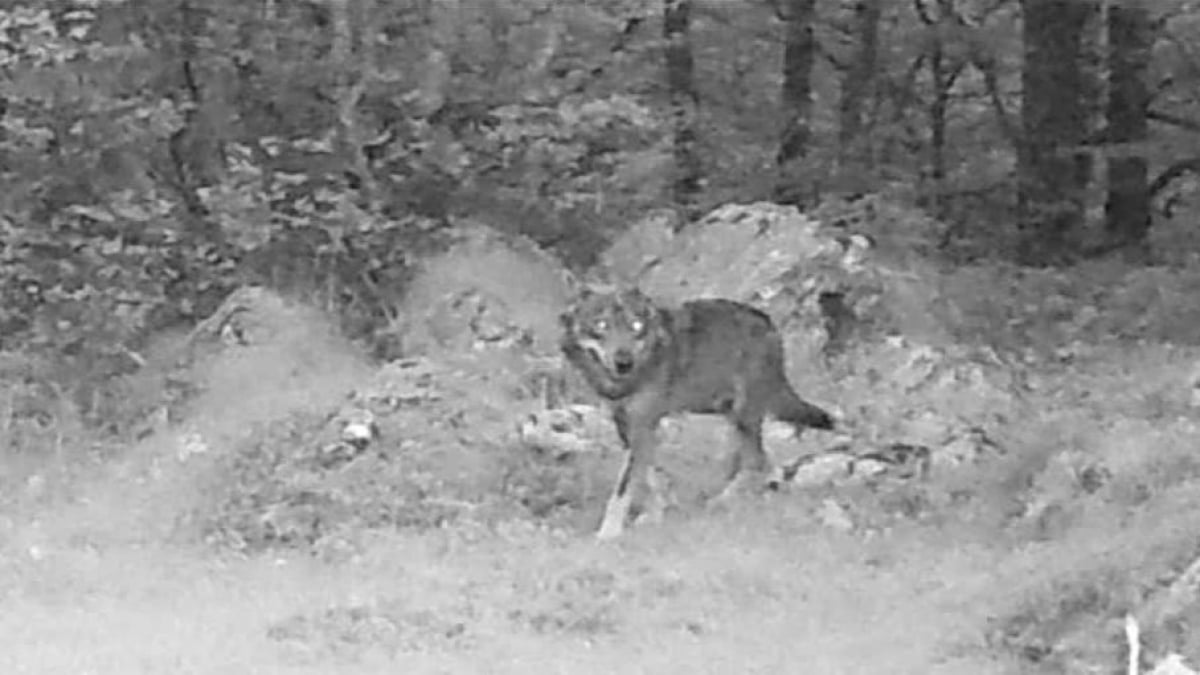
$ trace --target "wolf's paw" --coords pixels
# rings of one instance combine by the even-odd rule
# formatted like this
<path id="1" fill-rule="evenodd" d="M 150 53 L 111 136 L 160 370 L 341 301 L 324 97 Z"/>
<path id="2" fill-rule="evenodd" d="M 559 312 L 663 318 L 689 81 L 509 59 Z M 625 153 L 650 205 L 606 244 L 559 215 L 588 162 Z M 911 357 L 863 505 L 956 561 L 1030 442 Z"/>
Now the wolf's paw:
<path id="1" fill-rule="evenodd" d="M 624 495 L 613 495 L 607 504 L 602 522 L 595 536 L 599 540 L 609 540 L 618 537 L 623 533 L 625 523 L 629 516 L 631 505 L 630 495 L 627 491 Z"/>
<path id="2" fill-rule="evenodd" d="M 676 494 L 675 480 L 671 475 L 660 467 L 654 465 L 647 475 L 647 493 L 642 510 L 635 520 L 635 524 L 659 524 L 663 522 L 667 510 L 678 508 L 678 500 Z"/>
<path id="3" fill-rule="evenodd" d="M 646 506 L 634 519 L 634 526 L 651 525 L 659 525 L 664 521 L 666 512 L 668 505 L 664 500 L 658 498 L 648 499 Z"/>
<path id="4" fill-rule="evenodd" d="M 594 537 L 599 541 L 606 541 L 616 539 L 622 535 L 624 528 L 622 524 L 606 521 L 602 523 Z"/>

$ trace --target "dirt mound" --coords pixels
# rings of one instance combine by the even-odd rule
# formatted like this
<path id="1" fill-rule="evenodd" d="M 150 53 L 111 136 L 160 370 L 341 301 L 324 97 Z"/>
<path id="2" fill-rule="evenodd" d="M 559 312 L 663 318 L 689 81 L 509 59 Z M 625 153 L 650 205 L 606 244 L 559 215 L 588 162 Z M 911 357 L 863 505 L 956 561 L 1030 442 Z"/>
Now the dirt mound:
<path id="1" fill-rule="evenodd" d="M 499 233 L 483 226 L 464 226 L 453 235 L 457 242 L 444 253 L 424 262 L 399 307 L 397 319 L 389 332 L 399 344 L 399 355 L 412 356 L 441 352 L 456 353 L 476 348 L 525 344 L 542 353 L 555 351 L 558 337 L 558 315 L 565 306 L 570 292 L 569 276 L 561 264 L 528 240 Z"/>
<path id="2" fill-rule="evenodd" d="M 196 504 L 206 502 L 207 477 L 215 463 L 262 427 L 300 413 L 322 414 L 333 408 L 369 373 L 369 365 L 321 313 L 261 288 L 250 287 L 231 294 L 216 313 L 175 346 L 175 357 L 156 376 L 162 385 L 156 422 L 139 442 L 80 486 L 74 504 L 39 524 L 48 540 L 55 528 L 87 533 L 88 541 L 143 539 L 154 540 L 174 534 Z"/>
<path id="3" fill-rule="evenodd" d="M 193 331 L 176 377 L 185 377 L 197 393 L 183 414 L 192 429 L 206 436 L 210 443 L 225 437 L 237 438 L 248 427 L 297 412 L 325 410 L 370 373 L 370 367 L 359 351 L 340 334 L 333 322 L 316 310 L 254 286 L 237 291 L 226 300 L 218 311 Z"/>
<path id="4" fill-rule="evenodd" d="M 353 550 L 360 533 L 373 529 L 420 529 L 440 527 L 464 520 L 495 521 L 522 510 L 512 488 L 513 471 L 522 469 L 527 459 L 516 445 L 514 420 L 542 403 L 524 375 L 538 369 L 538 359 L 511 352 L 485 351 L 440 359 L 405 359 L 388 364 L 361 383 L 336 411 L 322 414 L 295 414 L 264 427 L 238 444 L 215 468 L 212 496 L 196 514 L 206 540 L 243 551 L 279 546 L 309 548 L 336 555 Z"/>

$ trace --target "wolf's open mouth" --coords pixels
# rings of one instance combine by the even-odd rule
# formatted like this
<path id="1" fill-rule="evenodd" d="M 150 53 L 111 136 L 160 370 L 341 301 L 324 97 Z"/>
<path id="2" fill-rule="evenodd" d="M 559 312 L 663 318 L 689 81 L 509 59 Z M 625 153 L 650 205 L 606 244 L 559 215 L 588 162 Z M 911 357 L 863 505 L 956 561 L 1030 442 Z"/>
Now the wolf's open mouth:
<path id="1" fill-rule="evenodd" d="M 616 374 L 622 376 L 630 374 L 633 371 L 635 363 L 632 355 L 626 354 L 617 354 L 613 360 L 613 369 Z"/>

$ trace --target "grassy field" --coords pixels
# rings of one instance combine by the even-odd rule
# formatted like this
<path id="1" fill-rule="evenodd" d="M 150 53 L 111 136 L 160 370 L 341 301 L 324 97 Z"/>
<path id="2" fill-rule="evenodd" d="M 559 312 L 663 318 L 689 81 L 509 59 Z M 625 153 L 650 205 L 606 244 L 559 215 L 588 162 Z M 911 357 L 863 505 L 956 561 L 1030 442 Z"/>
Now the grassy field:
<path id="1" fill-rule="evenodd" d="M 112 526 L 129 522 L 128 513 L 112 514 L 84 506 L 70 507 L 13 530 L 5 552 L 0 673 L 401 673 L 663 673 L 796 672 L 825 673 L 1006 673 L 986 655 L 978 629 L 987 617 L 988 599 L 1008 583 L 1001 571 L 1016 553 L 972 535 L 918 527 L 869 537 L 832 533 L 815 524 L 804 499 L 775 497 L 716 513 L 674 519 L 659 528 L 641 528 L 620 542 L 599 545 L 580 533 L 553 531 L 519 522 L 488 528 L 450 528 L 417 534 L 373 536 L 353 560 L 330 564 L 302 555 L 232 559 L 184 545 L 140 540 Z"/>

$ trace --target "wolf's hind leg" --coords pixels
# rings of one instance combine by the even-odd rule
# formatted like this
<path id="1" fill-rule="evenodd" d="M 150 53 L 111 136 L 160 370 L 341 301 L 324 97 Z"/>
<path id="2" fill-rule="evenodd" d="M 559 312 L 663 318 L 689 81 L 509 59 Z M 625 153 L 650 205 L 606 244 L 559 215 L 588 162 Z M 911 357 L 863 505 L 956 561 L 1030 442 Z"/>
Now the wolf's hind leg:
<path id="1" fill-rule="evenodd" d="M 647 489 L 641 512 L 635 519 L 635 524 L 660 524 L 664 521 L 667 510 L 678 506 L 675 497 L 672 477 L 658 465 L 648 467 L 646 485 Z"/>
<path id="2" fill-rule="evenodd" d="M 726 501 L 746 491 L 757 492 L 763 487 L 770 467 L 770 463 L 762 444 L 762 417 L 733 421 L 736 446 L 730 459 L 726 485 L 717 498 L 718 502 Z"/>

